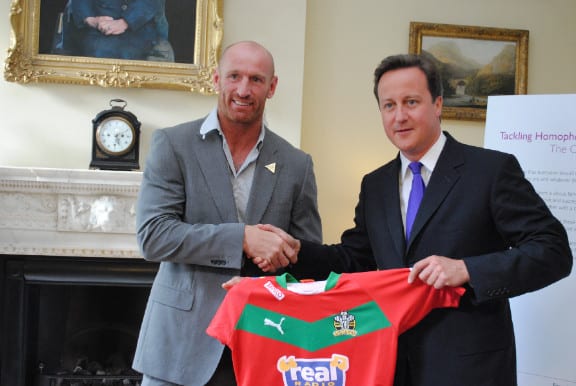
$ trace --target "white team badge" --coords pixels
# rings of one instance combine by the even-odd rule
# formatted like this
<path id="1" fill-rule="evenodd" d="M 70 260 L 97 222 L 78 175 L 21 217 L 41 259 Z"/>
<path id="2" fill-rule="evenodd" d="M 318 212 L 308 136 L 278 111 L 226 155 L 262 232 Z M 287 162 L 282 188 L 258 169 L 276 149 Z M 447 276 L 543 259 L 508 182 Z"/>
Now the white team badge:
<path id="1" fill-rule="evenodd" d="M 333 333 L 334 336 L 348 335 L 349 336 L 356 336 L 358 333 L 356 329 L 356 319 L 354 315 L 350 314 L 346 311 L 342 311 L 342 312 L 334 317 L 333 323 L 335 330 Z"/>

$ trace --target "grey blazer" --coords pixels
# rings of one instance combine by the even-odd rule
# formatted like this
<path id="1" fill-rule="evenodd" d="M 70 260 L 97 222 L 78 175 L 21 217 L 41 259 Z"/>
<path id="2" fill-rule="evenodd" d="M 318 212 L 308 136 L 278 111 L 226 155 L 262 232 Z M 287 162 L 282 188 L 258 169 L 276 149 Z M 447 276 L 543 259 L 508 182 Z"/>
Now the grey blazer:
<path id="1" fill-rule="evenodd" d="M 150 376 L 186 386 L 204 385 L 211 377 L 223 352 L 223 346 L 204 332 L 226 293 L 220 285 L 233 276 L 238 275 L 243 264 L 252 269 L 257 268 L 243 257 L 244 224 L 238 223 L 228 164 L 222 149 L 222 140 L 216 131 L 200 136 L 203 119 L 156 131 L 153 135 L 150 152 L 147 159 L 137 205 L 137 239 L 145 260 L 161 262 L 152 287 L 141 328 L 133 365 L 134 369 Z M 257 162 L 246 215 L 248 224 L 269 223 L 277 226 L 298 238 L 321 242 L 321 223 L 317 205 L 317 190 L 311 157 L 267 129 Z"/>

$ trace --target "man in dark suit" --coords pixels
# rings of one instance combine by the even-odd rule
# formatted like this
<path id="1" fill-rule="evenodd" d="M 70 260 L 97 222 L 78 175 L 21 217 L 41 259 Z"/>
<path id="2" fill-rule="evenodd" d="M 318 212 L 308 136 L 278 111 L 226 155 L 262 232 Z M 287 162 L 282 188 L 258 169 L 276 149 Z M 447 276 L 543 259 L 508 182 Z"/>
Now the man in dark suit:
<path id="1" fill-rule="evenodd" d="M 386 58 L 376 69 L 374 89 L 386 134 L 399 151 L 397 158 L 363 177 L 353 228 L 343 232 L 340 245 L 323 245 L 302 241 L 297 275 L 321 278 L 330 270 L 343 272 L 404 267 L 413 267 L 408 281 L 421 280 L 437 288 L 448 286 L 464 286 L 468 289 L 458 309 L 436 309 L 418 325 L 400 337 L 395 386 L 511 386 L 517 384 L 514 334 L 508 298 L 542 288 L 568 275 L 573 261 L 565 230 L 525 178 L 518 162 L 512 155 L 462 144 L 441 129 L 442 87 L 440 76 L 432 61 L 423 56 L 399 55 Z M 412 162 L 420 163 L 425 190 L 409 235 L 405 232 L 413 175 L 408 165 Z M 289 240 L 289 236 L 269 226 L 272 230 Z M 260 265 L 266 270 L 267 262 Z"/>
<path id="2" fill-rule="evenodd" d="M 143 320 L 133 365 L 135 369 L 144 374 L 143 386 L 172 385 L 201 386 L 231 386 L 235 384 L 230 354 L 222 344 L 204 332 L 226 294 L 220 285 L 234 275 L 259 276 L 264 273 L 251 260 L 265 261 L 267 272 L 278 272 L 296 260 L 297 250 L 273 233 L 263 231 L 253 224 L 270 223 L 300 238 L 321 242 L 321 225 L 317 206 L 315 177 L 311 157 L 288 143 L 266 127 L 263 116 L 266 100 L 274 95 L 277 83 L 272 55 L 265 48 L 254 42 L 238 42 L 224 50 L 214 77 L 214 84 L 219 93 L 217 107 L 205 118 L 154 132 L 137 203 L 137 237 L 144 259 L 161 263 L 153 284 Z"/>

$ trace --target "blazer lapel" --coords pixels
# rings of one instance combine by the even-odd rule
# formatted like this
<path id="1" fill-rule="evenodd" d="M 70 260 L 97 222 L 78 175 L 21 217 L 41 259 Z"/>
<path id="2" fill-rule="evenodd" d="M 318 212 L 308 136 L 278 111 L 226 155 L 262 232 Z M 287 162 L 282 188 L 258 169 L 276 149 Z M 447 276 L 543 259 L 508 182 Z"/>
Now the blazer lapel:
<path id="1" fill-rule="evenodd" d="M 246 212 L 246 220 L 248 224 L 255 224 L 260 223 L 269 204 L 277 181 L 277 177 L 282 171 L 284 165 L 277 159 L 277 149 L 270 132 L 267 132 L 264 142 L 260 150 L 260 153 L 256 162 L 254 176 L 248 204 Z"/>
<path id="2" fill-rule="evenodd" d="M 206 184 L 211 193 L 214 204 L 217 208 L 223 222 L 237 222 L 238 220 L 236 207 L 230 179 L 230 172 L 228 163 L 222 149 L 222 143 L 218 133 L 215 131 L 207 134 L 204 138 L 199 135 L 198 144 L 195 148 L 196 156 Z"/>
<path id="3" fill-rule="evenodd" d="M 385 170 L 384 175 L 381 181 L 384 200 L 381 201 L 385 209 L 387 226 L 394 244 L 398 256 L 403 256 L 405 251 L 406 245 L 404 230 L 399 204 L 400 204 L 399 187 L 399 177 L 401 162 L 399 157 Z"/>
<path id="4" fill-rule="evenodd" d="M 407 247 L 409 248 L 411 243 L 414 239 L 419 234 L 438 208 L 442 203 L 447 195 L 460 177 L 460 173 L 458 169 L 464 162 L 464 158 L 458 147 L 459 145 L 449 134 L 445 133 L 447 137 L 447 141 L 436 165 L 428 185 L 413 225 L 410 239 Z"/>

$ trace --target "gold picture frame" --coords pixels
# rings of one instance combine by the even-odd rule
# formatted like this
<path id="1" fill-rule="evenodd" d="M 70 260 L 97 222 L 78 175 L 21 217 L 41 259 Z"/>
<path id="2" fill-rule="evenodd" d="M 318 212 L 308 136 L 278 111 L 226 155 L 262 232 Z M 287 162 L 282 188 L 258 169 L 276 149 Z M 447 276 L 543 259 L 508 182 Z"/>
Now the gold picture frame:
<path id="1" fill-rule="evenodd" d="M 59 20 L 53 19 L 51 13 L 47 11 L 56 6 L 68 5 L 67 0 L 59 0 L 60 3 L 50 0 L 12 0 L 10 12 L 11 35 L 4 75 L 6 80 L 23 84 L 45 82 L 124 88 L 152 88 L 190 91 L 209 95 L 215 93 L 212 82 L 212 73 L 217 65 L 223 33 L 222 0 L 188 0 L 184 2 L 172 2 L 167 0 L 165 9 L 176 4 L 183 6 L 193 7 L 191 16 L 181 16 L 182 12 L 174 12 L 175 18 L 189 17 L 179 24 L 184 28 L 188 28 L 193 36 L 186 33 L 176 35 L 183 48 L 180 52 L 188 58 L 188 62 L 176 60 L 173 53 L 169 60 L 150 58 L 143 60 L 121 59 L 62 54 L 58 51 L 44 49 L 46 36 L 62 29 L 62 13 Z"/>
<path id="2" fill-rule="evenodd" d="M 461 120 L 486 120 L 487 95 L 527 94 L 528 46 L 529 31 L 525 30 L 416 22 L 410 22 L 409 53 L 418 54 L 424 53 L 431 55 L 438 65 L 443 78 L 444 92 L 443 118 Z"/>

